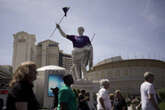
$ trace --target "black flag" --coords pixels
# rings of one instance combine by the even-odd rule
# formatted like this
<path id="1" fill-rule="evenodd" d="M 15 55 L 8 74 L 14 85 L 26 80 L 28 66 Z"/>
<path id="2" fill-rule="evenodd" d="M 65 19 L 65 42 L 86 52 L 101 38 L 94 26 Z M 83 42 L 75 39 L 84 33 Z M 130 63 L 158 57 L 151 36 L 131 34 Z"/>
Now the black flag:
<path id="1" fill-rule="evenodd" d="M 64 7 L 63 10 L 65 14 L 63 15 L 66 16 L 67 16 L 67 13 L 69 9 L 69 7 Z"/>

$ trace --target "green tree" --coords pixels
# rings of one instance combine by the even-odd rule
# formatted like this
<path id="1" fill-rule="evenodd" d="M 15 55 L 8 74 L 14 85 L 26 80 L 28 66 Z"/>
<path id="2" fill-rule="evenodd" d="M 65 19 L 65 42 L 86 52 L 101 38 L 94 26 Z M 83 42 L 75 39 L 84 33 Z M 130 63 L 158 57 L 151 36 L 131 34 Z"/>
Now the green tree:
<path id="1" fill-rule="evenodd" d="M 159 98 L 160 96 L 161 101 L 165 102 L 165 88 L 162 88 L 157 91 Z"/>

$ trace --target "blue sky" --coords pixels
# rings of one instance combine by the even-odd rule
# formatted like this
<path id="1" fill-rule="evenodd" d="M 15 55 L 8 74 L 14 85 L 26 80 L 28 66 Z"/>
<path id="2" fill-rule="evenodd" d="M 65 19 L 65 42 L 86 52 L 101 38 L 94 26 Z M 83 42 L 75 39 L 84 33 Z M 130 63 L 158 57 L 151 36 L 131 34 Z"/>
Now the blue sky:
<path id="1" fill-rule="evenodd" d="M 165 35 L 165 0 L 0 0 L 0 38 L 1 36 L 0 45 L 0 65 L 12 64 L 13 42 L 13 34 L 22 31 L 28 32 L 30 34 L 35 34 L 38 42 L 48 39 L 56 41 L 60 43 L 60 48 L 66 53 L 71 53 L 72 47 L 72 43 L 66 39 L 61 37 L 58 31 L 54 33 L 53 37 L 49 38 L 49 36 L 55 27 L 55 23 L 58 23 L 63 15 L 62 7 L 66 6 L 71 7 L 66 18 L 65 17 L 61 25 L 61 26 L 67 34 L 77 34 L 77 27 L 82 25 L 85 29 L 85 34 L 92 38 L 94 32 L 96 35 L 92 43 L 94 48 L 94 62 L 95 64 L 103 59 L 108 58 L 115 56 L 121 56 L 126 59 L 129 58 L 150 58 L 164 60 L 165 62 L 165 53 L 164 49 Z"/>

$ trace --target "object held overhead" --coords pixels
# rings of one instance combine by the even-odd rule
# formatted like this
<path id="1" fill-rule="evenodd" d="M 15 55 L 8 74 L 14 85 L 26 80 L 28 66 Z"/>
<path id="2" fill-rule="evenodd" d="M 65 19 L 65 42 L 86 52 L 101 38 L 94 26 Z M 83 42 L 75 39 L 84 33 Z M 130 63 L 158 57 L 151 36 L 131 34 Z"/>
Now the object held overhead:
<path id="1" fill-rule="evenodd" d="M 60 20 L 58 24 L 60 24 L 64 18 L 65 17 L 67 16 L 67 13 L 70 8 L 71 7 L 63 7 L 62 9 L 64 13 L 64 15 Z M 55 26 L 55 28 L 52 32 L 49 37 L 52 37 L 55 32 L 57 28 Z"/>
<path id="2" fill-rule="evenodd" d="M 70 8 L 71 7 L 64 7 L 62 8 L 64 12 L 64 16 L 67 16 L 67 13 Z"/>

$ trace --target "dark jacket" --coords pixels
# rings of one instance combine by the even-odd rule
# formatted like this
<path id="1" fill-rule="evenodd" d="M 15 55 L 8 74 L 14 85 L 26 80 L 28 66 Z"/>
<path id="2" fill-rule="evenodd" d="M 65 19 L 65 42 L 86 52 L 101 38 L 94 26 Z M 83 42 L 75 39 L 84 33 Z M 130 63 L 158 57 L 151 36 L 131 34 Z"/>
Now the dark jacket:
<path id="1" fill-rule="evenodd" d="M 16 83 L 15 82 L 14 86 L 9 89 L 9 93 L 7 99 L 7 110 L 16 110 L 15 103 L 18 102 L 26 102 L 28 103 L 27 107 L 28 105 L 28 110 L 37 110 L 39 109 L 39 105 L 38 101 L 37 101 L 32 89 L 33 87 L 33 85 L 28 83 L 29 82 L 21 81 Z"/>

